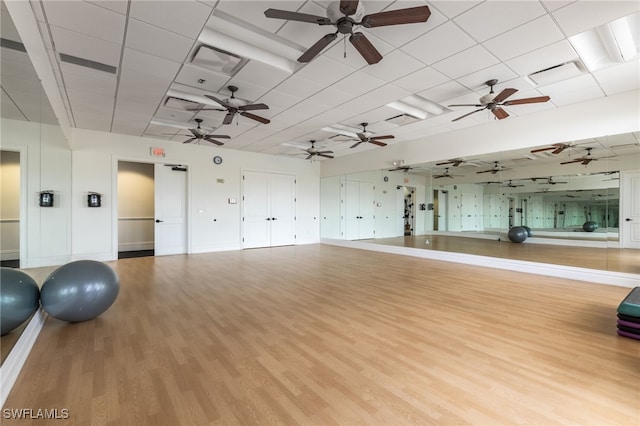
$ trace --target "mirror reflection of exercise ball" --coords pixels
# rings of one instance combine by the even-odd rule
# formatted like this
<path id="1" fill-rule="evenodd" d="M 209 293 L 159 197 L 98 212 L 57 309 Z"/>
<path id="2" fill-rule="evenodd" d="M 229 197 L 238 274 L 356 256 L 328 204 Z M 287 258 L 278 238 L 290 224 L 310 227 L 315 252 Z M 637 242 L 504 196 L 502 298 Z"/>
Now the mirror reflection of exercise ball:
<path id="1" fill-rule="evenodd" d="M 528 235 L 527 230 L 523 227 L 519 226 L 515 226 L 515 227 L 510 228 L 508 232 L 508 236 L 509 240 L 515 243 L 521 243 L 525 241 Z"/>
<path id="2" fill-rule="evenodd" d="M 119 292 L 119 278 L 112 268 L 101 262 L 90 260 L 79 260 L 64 265 L 58 268 L 47 277 L 41 289 L 41 297 L 42 305 L 49 315 L 61 320 L 71 322 L 80 322 L 94 318 L 106 311 L 115 301 Z"/>
<path id="3" fill-rule="evenodd" d="M 583 227 L 582 227 L 585 232 L 594 232 L 598 227 L 597 223 L 592 221 L 586 221 L 583 225 Z"/>
<path id="4" fill-rule="evenodd" d="M 522 225 L 524 226 L 520 226 L 525 229 L 527 233 L 527 237 L 532 237 L 532 231 L 530 227 L 526 226 Z"/>
<path id="5" fill-rule="evenodd" d="M 40 290 L 36 282 L 27 274 L 17 269 L 2 267 L 0 270 L 0 315 L 1 335 L 5 335 L 16 328 L 29 318 L 39 307 Z"/>

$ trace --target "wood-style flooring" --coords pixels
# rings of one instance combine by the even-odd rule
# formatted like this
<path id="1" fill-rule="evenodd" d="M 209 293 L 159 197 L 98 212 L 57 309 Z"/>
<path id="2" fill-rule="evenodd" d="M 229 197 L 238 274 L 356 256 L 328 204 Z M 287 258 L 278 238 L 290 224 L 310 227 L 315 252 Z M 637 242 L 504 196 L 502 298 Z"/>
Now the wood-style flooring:
<path id="1" fill-rule="evenodd" d="M 377 244 L 408 247 L 431 250 L 452 252 L 552 264 L 636 274 L 640 274 L 640 250 L 630 249 L 623 249 L 614 247 L 602 248 L 571 246 L 531 243 L 518 243 L 469 237 L 463 237 L 439 235 L 419 235 L 400 237 L 374 239 L 365 241 Z"/>
<path id="2" fill-rule="evenodd" d="M 519 273 L 325 245 L 310 245 L 192 255 L 125 259 L 109 263 L 121 277 L 121 292 L 115 304 L 99 318 L 72 325 L 49 317 L 3 409 L 68 409 L 69 419 L 53 421 L 1 419 L 3 425 L 273 425 L 411 425 L 416 424 L 471 425 L 638 425 L 640 421 L 640 341 L 616 336 L 616 307 L 631 289 Z"/>

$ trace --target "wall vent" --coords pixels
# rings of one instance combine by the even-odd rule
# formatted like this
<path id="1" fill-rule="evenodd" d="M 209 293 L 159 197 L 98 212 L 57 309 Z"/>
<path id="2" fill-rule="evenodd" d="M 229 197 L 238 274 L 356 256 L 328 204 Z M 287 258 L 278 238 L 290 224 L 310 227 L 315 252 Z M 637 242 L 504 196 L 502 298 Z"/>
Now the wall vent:
<path id="1" fill-rule="evenodd" d="M 26 52 L 26 49 L 23 43 L 3 38 L 0 38 L 0 46 L 6 48 L 18 51 L 25 52 Z"/>
<path id="2" fill-rule="evenodd" d="M 532 73 L 528 75 L 529 79 L 538 86 L 542 86 L 576 77 L 584 73 L 583 69 L 578 65 L 577 61 L 570 61 L 541 70 Z"/>
<path id="3" fill-rule="evenodd" d="M 420 119 L 411 115 L 407 114 L 401 114 L 387 119 L 384 121 L 400 126 L 413 123 L 419 121 L 420 121 Z"/>
<path id="4" fill-rule="evenodd" d="M 74 56 L 60 53 L 60 61 L 88 68 L 96 70 L 113 74 L 116 74 L 117 70 L 116 67 L 101 63 L 86 59 L 81 58 Z"/>
<path id="5" fill-rule="evenodd" d="M 206 69 L 216 71 L 228 75 L 232 75 L 247 61 L 239 56 L 221 49 L 205 45 L 200 45 L 192 59 L 192 64 L 200 66 Z"/>

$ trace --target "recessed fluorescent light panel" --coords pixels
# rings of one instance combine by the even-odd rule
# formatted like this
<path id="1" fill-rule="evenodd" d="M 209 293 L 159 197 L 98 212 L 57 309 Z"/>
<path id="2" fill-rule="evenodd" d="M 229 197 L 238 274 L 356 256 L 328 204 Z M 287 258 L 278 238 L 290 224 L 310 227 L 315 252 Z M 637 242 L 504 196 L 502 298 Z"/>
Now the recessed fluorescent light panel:
<path id="1" fill-rule="evenodd" d="M 174 109 L 185 110 L 191 108 L 196 108 L 199 104 L 195 102 L 183 99 L 169 96 L 165 102 L 165 107 Z"/>
<path id="2" fill-rule="evenodd" d="M 431 116 L 439 115 L 445 111 L 445 108 L 441 105 L 418 95 L 411 95 L 398 101 L 392 102 L 386 105 L 403 113 L 423 120 Z"/>
<path id="3" fill-rule="evenodd" d="M 584 73 L 575 61 L 570 61 L 541 70 L 532 73 L 524 78 L 533 86 L 540 86 L 574 78 Z"/>
<path id="4" fill-rule="evenodd" d="M 576 35 L 569 38 L 569 40 L 579 55 L 586 66 L 590 71 L 594 71 L 619 63 L 630 61 L 638 56 L 639 36 L 640 28 L 639 24 L 640 18 L 640 14 L 634 14 L 617 20 L 610 23 Z"/>

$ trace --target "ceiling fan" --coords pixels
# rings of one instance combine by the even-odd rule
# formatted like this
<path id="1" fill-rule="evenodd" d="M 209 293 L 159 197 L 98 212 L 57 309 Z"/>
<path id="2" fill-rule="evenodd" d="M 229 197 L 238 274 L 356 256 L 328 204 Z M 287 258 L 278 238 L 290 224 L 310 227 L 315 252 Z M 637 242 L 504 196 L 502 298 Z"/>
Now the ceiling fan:
<path id="1" fill-rule="evenodd" d="M 189 111 L 205 111 L 209 110 L 220 111 L 227 111 L 227 113 L 222 124 L 231 124 L 234 118 L 237 113 L 248 118 L 252 119 L 264 124 L 270 123 L 270 120 L 248 112 L 247 111 L 268 109 L 269 107 L 263 103 L 255 104 L 248 104 L 242 99 L 235 98 L 235 94 L 238 90 L 238 87 L 231 85 L 227 87 L 231 93 L 231 97 L 224 100 L 218 98 L 211 95 L 205 94 L 206 97 L 225 107 L 223 108 L 203 108 L 189 109 Z"/>
<path id="2" fill-rule="evenodd" d="M 307 154 L 307 155 L 305 159 L 308 160 L 312 159 L 317 156 L 321 157 L 330 158 L 330 159 L 334 158 L 334 156 L 329 154 L 333 154 L 333 151 L 325 150 L 320 150 L 315 147 L 315 140 L 310 140 L 311 145 L 310 147 L 305 149 L 301 148 L 299 148 Z"/>
<path id="3" fill-rule="evenodd" d="M 502 186 L 504 186 L 513 188 L 517 187 L 521 187 L 525 185 L 521 184 L 516 184 L 512 183 L 512 180 L 509 180 L 507 184 Z"/>
<path id="4" fill-rule="evenodd" d="M 488 173 L 495 174 L 502 171 L 511 170 L 501 165 L 500 165 L 498 161 L 495 161 L 494 164 L 493 168 L 481 171 L 476 172 L 477 174 Z"/>
<path id="5" fill-rule="evenodd" d="M 472 106 L 480 108 L 452 120 L 453 121 L 457 121 L 468 116 L 486 109 L 491 111 L 498 120 L 509 117 L 509 114 L 501 107 L 506 106 L 524 104 L 546 102 L 550 100 L 550 96 L 544 96 L 511 100 L 512 101 L 506 101 L 506 99 L 518 91 L 518 89 L 510 88 L 505 88 L 497 95 L 494 94 L 493 86 L 497 84 L 498 80 L 496 79 L 492 79 L 485 82 L 490 88 L 490 93 L 481 97 L 479 100 L 479 104 L 457 104 L 449 105 L 449 107 L 461 107 Z"/>
<path id="6" fill-rule="evenodd" d="M 615 156 L 613 156 L 597 158 L 591 155 L 591 150 L 594 148 L 586 148 L 587 154 L 569 161 L 562 162 L 559 164 L 563 165 L 575 163 L 579 163 L 583 165 L 588 165 L 590 162 L 600 160 L 598 159 L 611 158 Z"/>
<path id="7" fill-rule="evenodd" d="M 458 158 L 454 158 L 456 159 L 452 159 L 442 162 L 434 164 L 437 166 L 444 165 L 452 165 L 453 167 L 457 167 L 462 164 L 467 162 L 468 161 Z"/>
<path id="8" fill-rule="evenodd" d="M 552 151 L 551 154 L 559 154 L 563 152 L 565 150 L 574 146 L 574 145 L 570 144 L 560 143 L 555 143 L 548 147 L 536 149 L 529 151 L 532 153 L 536 153 L 546 151 Z"/>
<path id="9" fill-rule="evenodd" d="M 354 148 L 363 143 L 371 143 L 382 147 L 388 145 L 385 143 L 380 141 L 380 139 L 393 139 L 394 137 L 393 135 L 389 135 L 373 136 L 373 133 L 366 130 L 367 122 L 359 124 L 363 127 L 363 131 L 356 133 L 357 138 L 351 138 L 346 140 L 351 140 L 358 141 L 349 148 Z"/>
<path id="10" fill-rule="evenodd" d="M 353 32 L 355 26 L 361 26 L 367 28 L 413 23 L 426 22 L 431 13 L 427 5 L 364 15 L 364 8 L 359 0 L 342 0 L 338 2 L 332 2 L 327 6 L 326 17 L 276 9 L 267 9 L 264 13 L 265 17 L 303 22 L 321 25 L 332 25 L 336 27 L 336 32 L 328 34 L 323 37 L 298 58 L 298 62 L 304 63 L 309 62 L 333 41 L 337 38 L 338 34 L 350 35 L 349 40 L 352 44 L 369 64 L 378 63 L 383 57 L 362 32 Z"/>
<path id="11" fill-rule="evenodd" d="M 183 143 L 189 143 L 197 141 L 199 142 L 203 140 L 220 146 L 225 143 L 219 141 L 213 138 L 222 139 L 230 139 L 230 136 L 226 135 L 213 135 L 201 128 L 202 119 L 196 117 L 197 126 L 194 130 L 194 128 L 188 129 L 192 134 L 187 136 L 191 136 L 191 138 L 184 141 Z"/>
<path id="12" fill-rule="evenodd" d="M 538 180 L 545 180 L 545 182 L 538 182 L 541 184 L 548 184 L 552 185 L 561 184 L 565 184 L 569 183 L 567 182 L 554 181 L 552 176 L 548 177 L 537 177 L 529 178 L 534 182 L 536 182 Z"/>
<path id="13" fill-rule="evenodd" d="M 449 167 L 446 167 L 445 170 L 441 174 L 437 174 L 432 176 L 434 179 L 447 178 L 451 178 L 460 177 L 463 175 L 454 175 L 450 174 L 449 169 Z"/>

